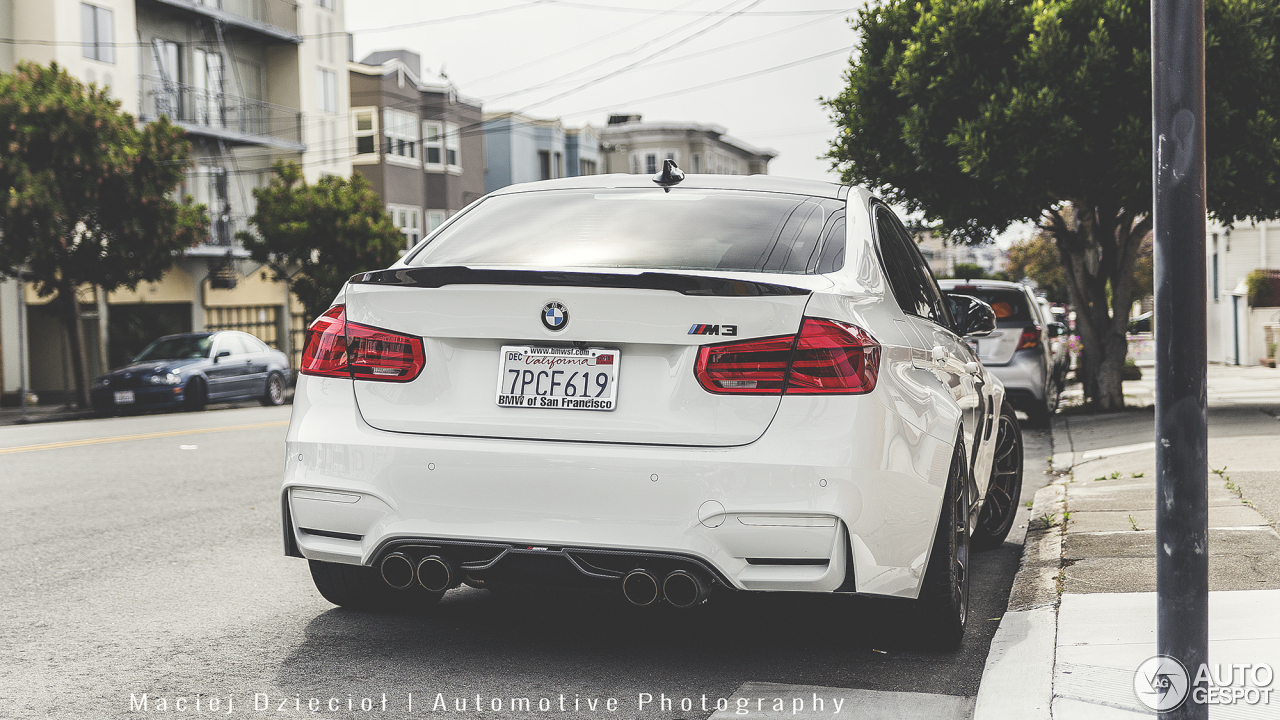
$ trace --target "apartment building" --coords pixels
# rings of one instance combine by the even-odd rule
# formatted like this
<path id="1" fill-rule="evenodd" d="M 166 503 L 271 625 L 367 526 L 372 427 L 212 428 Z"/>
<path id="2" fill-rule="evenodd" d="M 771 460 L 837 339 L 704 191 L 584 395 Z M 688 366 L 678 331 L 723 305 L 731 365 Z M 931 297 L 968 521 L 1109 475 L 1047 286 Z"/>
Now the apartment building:
<path id="1" fill-rule="evenodd" d="M 776 151 L 758 148 L 728 135 L 726 129 L 718 125 L 690 123 L 644 123 L 640 114 L 612 115 L 600 134 L 600 141 L 604 149 L 604 173 L 656 174 L 661 168 L 663 160 L 672 159 L 687 173 L 744 175 L 767 174 L 768 162 L 778 156 Z"/>
<path id="2" fill-rule="evenodd" d="M 7 70 L 20 60 L 56 61 L 81 80 L 108 88 L 126 112 L 147 123 L 164 115 L 187 132 L 195 159 L 182 189 L 209 209 L 209 242 L 189 250 L 159 282 L 104 294 L 87 287 L 81 291 L 91 374 L 122 362 L 156 336 L 171 332 L 232 328 L 248 330 L 274 346 L 296 354 L 305 319 L 284 285 L 250 261 L 234 235 L 247 229 L 254 210 L 253 189 L 268 183 L 275 160 L 298 162 L 310 181 L 324 174 L 349 175 L 351 150 L 343 0 L 0 0 L 0 36 L 32 41 L 0 45 L 0 66 Z M 26 337 L 19 332 L 17 283 L 0 284 L 0 387 L 10 395 L 22 385 L 54 399 L 73 386 L 65 337 L 45 299 L 26 289 Z M 19 347 L 27 348 L 29 375 L 24 383 L 17 372 Z"/>
<path id="3" fill-rule="evenodd" d="M 538 119 L 511 112 L 497 112 L 484 114 L 483 134 L 486 149 L 485 190 L 490 192 L 512 184 L 566 177 L 599 174 L 600 140 L 598 132 L 589 124 L 580 128 L 568 128 L 558 119 Z"/>
<path id="4" fill-rule="evenodd" d="M 350 85 L 350 123 L 354 147 L 352 163 L 355 170 L 365 176 L 386 203 L 389 214 L 405 236 L 408 248 L 471 202 L 484 194 L 485 145 L 481 130 L 482 110 L 479 101 L 463 97 L 446 77 L 423 74 L 420 55 L 401 49 L 376 52 L 347 65 Z"/>

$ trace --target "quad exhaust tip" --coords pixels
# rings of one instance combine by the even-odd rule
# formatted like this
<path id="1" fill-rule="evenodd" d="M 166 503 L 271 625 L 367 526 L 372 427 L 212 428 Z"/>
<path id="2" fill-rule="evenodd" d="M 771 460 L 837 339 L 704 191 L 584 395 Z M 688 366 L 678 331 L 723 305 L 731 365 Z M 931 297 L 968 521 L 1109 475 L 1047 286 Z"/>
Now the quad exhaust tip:
<path id="1" fill-rule="evenodd" d="M 411 558 L 403 553 L 395 552 L 387 555 L 381 562 L 379 566 L 382 578 L 391 587 L 400 590 L 408 589 L 413 583 L 415 575 L 414 564 Z"/>
<path id="2" fill-rule="evenodd" d="M 447 559 L 436 555 L 431 555 L 420 561 L 417 566 L 417 581 L 425 589 L 434 593 L 444 592 L 458 585 L 460 581 L 460 576 L 454 563 Z"/>
<path id="3" fill-rule="evenodd" d="M 667 575 L 663 583 L 663 594 L 666 601 L 676 608 L 684 609 L 692 607 L 705 601 L 709 593 L 709 586 L 702 578 L 697 575 L 684 570 L 676 570 Z"/>
<path id="4" fill-rule="evenodd" d="M 655 604 L 662 595 L 658 579 L 651 573 L 643 569 L 635 569 L 627 574 L 623 579 L 622 584 L 623 593 L 627 600 L 634 605 L 643 607 Z"/>

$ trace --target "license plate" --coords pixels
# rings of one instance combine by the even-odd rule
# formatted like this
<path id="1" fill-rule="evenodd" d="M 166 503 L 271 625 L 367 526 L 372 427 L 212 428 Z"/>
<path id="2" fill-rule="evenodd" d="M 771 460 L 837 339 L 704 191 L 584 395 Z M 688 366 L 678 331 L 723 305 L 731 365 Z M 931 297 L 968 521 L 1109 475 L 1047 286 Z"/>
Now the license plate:
<path id="1" fill-rule="evenodd" d="M 615 349 L 585 348 L 544 348 L 525 346 L 502 346 L 496 402 L 499 406 L 611 411 L 616 407 L 616 393 L 620 351 Z"/>
<path id="2" fill-rule="evenodd" d="M 128 390 L 126 391 L 118 391 L 114 392 L 114 403 L 118 405 L 121 404 L 130 404 L 135 402 L 134 391 Z"/>

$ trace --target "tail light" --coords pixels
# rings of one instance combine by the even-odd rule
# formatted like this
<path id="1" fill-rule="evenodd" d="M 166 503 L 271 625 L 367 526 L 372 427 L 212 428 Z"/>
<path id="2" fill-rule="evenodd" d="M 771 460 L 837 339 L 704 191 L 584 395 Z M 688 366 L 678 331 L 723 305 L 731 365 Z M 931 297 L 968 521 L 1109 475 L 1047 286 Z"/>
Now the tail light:
<path id="1" fill-rule="evenodd" d="M 1022 332 L 1018 343 L 1017 350 L 1030 349 L 1038 347 L 1040 343 L 1040 328 L 1035 326 L 1027 326 Z"/>
<path id="2" fill-rule="evenodd" d="M 881 346 L 864 330 L 855 326 L 831 320 L 807 318 L 797 341 L 790 369 L 786 392 L 798 394 L 860 394 L 872 392 L 876 384 Z"/>
<path id="3" fill-rule="evenodd" d="M 393 332 L 345 320 L 345 306 L 334 306 L 309 327 L 300 370 L 301 374 L 390 382 L 408 382 L 417 377 L 425 365 L 425 356 L 421 338 Z"/>
<path id="4" fill-rule="evenodd" d="M 339 305 L 331 308 L 314 321 L 308 328 L 301 361 L 300 373 L 328 377 L 350 377 L 347 367 L 347 359 L 345 329 L 345 306 Z"/>
<path id="5" fill-rule="evenodd" d="M 780 394 L 785 383 L 787 370 L 796 336 L 791 335 L 712 346 L 700 347 L 695 373 L 701 385 L 710 392 L 725 394 Z"/>
<path id="6" fill-rule="evenodd" d="M 870 335 L 859 327 L 831 320 L 806 318 L 799 334 L 701 347 L 694 372 L 702 387 L 712 393 L 725 394 L 777 395 L 785 393 L 802 394 L 861 394 L 873 391 L 877 380 L 880 346 Z"/>

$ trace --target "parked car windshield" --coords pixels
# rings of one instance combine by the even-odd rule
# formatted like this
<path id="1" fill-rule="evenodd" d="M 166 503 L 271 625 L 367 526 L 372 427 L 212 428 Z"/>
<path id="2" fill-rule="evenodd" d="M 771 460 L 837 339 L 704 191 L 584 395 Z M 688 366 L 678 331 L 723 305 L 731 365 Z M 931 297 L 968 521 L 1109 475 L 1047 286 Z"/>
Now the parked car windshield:
<path id="1" fill-rule="evenodd" d="M 705 189 L 651 188 L 578 189 L 518 193 L 490 197 L 443 229 L 409 260 L 411 265 L 452 266 L 583 267 L 813 273 L 821 254 L 820 242 L 829 223 L 835 228 L 843 202 L 830 199 L 779 193 Z M 843 243 L 843 234 L 827 232 L 831 236 Z"/>
<path id="2" fill-rule="evenodd" d="M 156 360 L 207 358 L 212 342 L 211 336 L 203 336 L 174 336 L 158 339 L 145 348 L 134 360 L 138 362 Z"/>
<path id="3" fill-rule="evenodd" d="M 995 313 L 998 325 L 1017 323 L 1037 322 L 1033 317 L 1025 294 L 1019 290 L 1008 289 L 985 288 L 974 286 L 957 286 L 947 292 L 974 297 L 990 305 Z"/>

